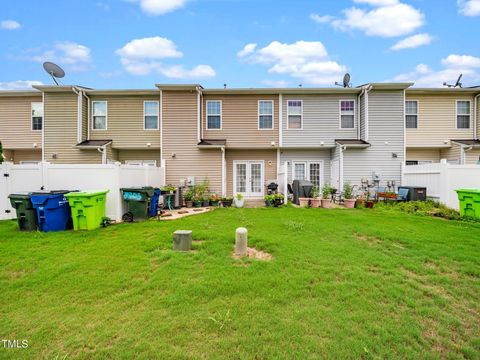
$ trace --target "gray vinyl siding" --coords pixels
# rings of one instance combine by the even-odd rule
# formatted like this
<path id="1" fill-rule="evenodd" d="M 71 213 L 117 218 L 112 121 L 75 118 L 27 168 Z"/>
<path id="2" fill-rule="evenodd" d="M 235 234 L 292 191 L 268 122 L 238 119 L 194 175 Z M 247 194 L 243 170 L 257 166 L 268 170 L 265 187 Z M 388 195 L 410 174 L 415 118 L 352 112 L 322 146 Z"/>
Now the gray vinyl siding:
<path id="1" fill-rule="evenodd" d="M 365 113 L 366 115 L 365 108 L 365 95 L 364 95 L 360 97 L 360 118 L 361 116 L 360 125 L 360 139 L 365 139 L 366 130 L 365 125 Z"/>
<path id="2" fill-rule="evenodd" d="M 343 155 L 344 183 L 359 184 L 362 178 L 367 178 L 372 181 L 373 171 L 381 175 L 380 186 L 386 186 L 387 180 L 394 180 L 396 185 L 400 185 L 401 179 L 401 165 L 404 160 L 404 100 L 403 91 L 376 91 L 372 90 L 369 94 L 369 137 L 368 141 L 372 146 L 365 149 L 347 149 Z M 392 153 L 397 153 L 397 158 L 392 158 Z M 388 145 L 384 144 L 388 141 Z"/>
<path id="3" fill-rule="evenodd" d="M 281 164 L 283 164 L 287 161 L 290 163 L 287 169 L 288 181 L 291 182 L 292 180 L 292 162 L 297 161 L 323 161 L 323 183 L 330 182 L 330 159 L 331 155 L 329 149 L 322 150 L 292 149 L 285 150 L 281 150 L 280 157 Z"/>
<path id="4" fill-rule="evenodd" d="M 283 130 L 283 147 L 318 147 L 322 141 L 328 146 L 333 146 L 335 143 L 335 139 L 356 139 L 357 135 L 358 117 L 355 110 L 355 129 L 340 129 L 340 100 L 357 100 L 357 96 L 352 94 L 338 95 L 293 95 L 283 94 L 282 122 Z M 303 100 L 303 129 L 287 129 L 287 104 L 288 100 Z"/>
<path id="5" fill-rule="evenodd" d="M 83 96 L 82 97 L 82 140 L 87 140 L 88 132 L 88 103 L 87 99 Z"/>

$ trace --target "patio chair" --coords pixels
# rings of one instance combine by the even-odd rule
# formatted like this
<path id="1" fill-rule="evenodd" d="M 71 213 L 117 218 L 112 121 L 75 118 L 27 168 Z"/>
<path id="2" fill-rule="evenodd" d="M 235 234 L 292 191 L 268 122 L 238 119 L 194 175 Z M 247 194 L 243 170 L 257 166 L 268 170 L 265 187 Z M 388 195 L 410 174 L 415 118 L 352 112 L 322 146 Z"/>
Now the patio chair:
<path id="1" fill-rule="evenodd" d="M 401 201 L 406 202 L 408 198 L 409 189 L 404 188 L 400 188 L 398 191 L 396 199 L 396 201 Z"/>

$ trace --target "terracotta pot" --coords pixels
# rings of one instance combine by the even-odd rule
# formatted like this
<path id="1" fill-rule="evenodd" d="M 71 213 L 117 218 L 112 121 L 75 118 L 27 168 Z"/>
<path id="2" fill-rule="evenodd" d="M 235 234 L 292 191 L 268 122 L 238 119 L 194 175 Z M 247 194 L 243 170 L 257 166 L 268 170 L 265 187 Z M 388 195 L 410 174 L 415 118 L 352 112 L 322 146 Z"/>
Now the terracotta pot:
<path id="1" fill-rule="evenodd" d="M 345 208 L 349 208 L 350 209 L 355 207 L 356 199 L 344 199 L 344 204 Z"/>
<path id="2" fill-rule="evenodd" d="M 374 202 L 372 201 L 366 201 L 365 203 L 365 207 L 368 208 L 373 208 L 374 206 Z"/>
<path id="3" fill-rule="evenodd" d="M 302 207 L 307 207 L 309 204 L 309 200 L 311 199 L 307 198 L 304 198 L 300 197 L 299 200 L 299 206 Z"/>
<path id="4" fill-rule="evenodd" d="M 322 208 L 330 208 L 332 203 L 332 200 L 330 199 L 321 199 L 321 204 Z"/>
<path id="5" fill-rule="evenodd" d="M 313 208 L 319 208 L 320 206 L 321 201 L 322 200 L 314 198 L 316 199 L 310 199 L 310 206 Z"/>
<path id="6" fill-rule="evenodd" d="M 185 201 L 186 207 L 188 208 L 192 208 L 193 206 L 193 201 Z"/>

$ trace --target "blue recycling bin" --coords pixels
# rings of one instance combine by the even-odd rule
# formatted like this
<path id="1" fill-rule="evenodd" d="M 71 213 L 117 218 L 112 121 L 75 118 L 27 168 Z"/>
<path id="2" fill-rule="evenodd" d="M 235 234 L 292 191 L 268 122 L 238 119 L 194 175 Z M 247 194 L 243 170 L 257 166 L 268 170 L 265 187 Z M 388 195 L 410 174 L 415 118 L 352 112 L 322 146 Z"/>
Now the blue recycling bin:
<path id="1" fill-rule="evenodd" d="M 161 190 L 159 188 L 155 188 L 154 191 L 154 193 L 151 199 L 149 213 L 150 216 L 153 217 L 157 216 L 157 211 L 159 199 L 161 194 Z"/>
<path id="2" fill-rule="evenodd" d="M 68 201 L 65 196 L 65 194 L 71 191 L 51 191 L 53 192 L 37 193 L 32 193 L 30 197 L 33 206 L 37 213 L 38 225 L 40 231 L 48 232 L 53 231 L 61 231 L 74 228 L 71 215 L 71 209 Z"/>

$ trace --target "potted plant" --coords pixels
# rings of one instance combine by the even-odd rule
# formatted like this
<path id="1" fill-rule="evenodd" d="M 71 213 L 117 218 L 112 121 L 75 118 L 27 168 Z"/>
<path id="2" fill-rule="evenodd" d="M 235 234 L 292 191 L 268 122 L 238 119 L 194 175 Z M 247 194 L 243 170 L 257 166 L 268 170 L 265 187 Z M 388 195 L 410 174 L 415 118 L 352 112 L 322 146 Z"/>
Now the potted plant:
<path id="1" fill-rule="evenodd" d="M 212 194 L 210 197 L 210 202 L 211 206 L 217 207 L 219 206 L 220 198 L 217 194 Z"/>
<path id="2" fill-rule="evenodd" d="M 313 208 L 319 208 L 321 200 L 320 199 L 320 191 L 319 187 L 315 186 L 312 190 L 311 192 L 310 205 Z"/>
<path id="3" fill-rule="evenodd" d="M 3 148 L 3 146 L 1 142 L 0 141 L 0 163 L 1 165 L 4 161 Z"/>
<path id="4" fill-rule="evenodd" d="M 223 197 L 221 201 L 224 208 L 225 207 L 231 207 L 233 203 L 233 198 L 231 197 Z"/>
<path id="5" fill-rule="evenodd" d="M 162 191 L 166 193 L 173 194 L 176 192 L 176 187 L 170 184 L 167 185 L 161 188 Z"/>
<path id="6" fill-rule="evenodd" d="M 265 203 L 266 207 L 273 207 L 275 202 L 275 194 L 271 194 L 269 195 L 265 195 L 264 198 Z"/>
<path id="7" fill-rule="evenodd" d="M 202 198 L 202 206 L 205 207 L 209 207 L 210 205 L 210 200 L 208 195 L 204 195 Z"/>
<path id="8" fill-rule="evenodd" d="M 195 208 L 199 208 L 202 207 L 202 198 L 198 197 L 199 196 L 194 196 L 193 199 L 193 205 Z"/>
<path id="9" fill-rule="evenodd" d="M 238 193 L 235 197 L 234 200 L 236 209 L 237 208 L 242 208 L 244 205 L 244 196 L 242 194 Z"/>
<path id="10" fill-rule="evenodd" d="M 368 208 L 373 208 L 374 206 L 374 202 L 370 197 L 370 191 L 367 191 L 365 197 L 365 207 Z"/>
<path id="11" fill-rule="evenodd" d="M 321 204 L 322 208 L 330 208 L 331 206 L 332 201 L 331 198 L 332 188 L 329 183 L 326 183 L 322 188 L 322 195 Z"/>
<path id="12" fill-rule="evenodd" d="M 192 208 L 193 206 L 193 201 L 194 193 L 192 189 L 190 189 L 185 192 L 184 197 L 185 204 L 187 208 Z"/>
<path id="13" fill-rule="evenodd" d="M 284 203 L 285 198 L 283 194 L 281 193 L 276 193 L 278 194 L 274 194 L 274 206 L 277 207 L 283 205 Z"/>
<path id="14" fill-rule="evenodd" d="M 344 202 L 344 206 L 347 208 L 353 208 L 355 207 L 356 199 L 354 199 L 353 194 L 353 186 L 349 183 L 345 183 L 343 191 Z"/>

